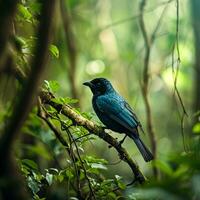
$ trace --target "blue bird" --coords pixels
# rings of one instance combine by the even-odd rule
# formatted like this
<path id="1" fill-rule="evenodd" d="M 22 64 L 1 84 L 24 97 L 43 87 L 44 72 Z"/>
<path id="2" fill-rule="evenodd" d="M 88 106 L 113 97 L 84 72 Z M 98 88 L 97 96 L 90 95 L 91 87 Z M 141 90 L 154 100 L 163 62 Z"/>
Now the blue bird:
<path id="1" fill-rule="evenodd" d="M 93 108 L 97 115 L 100 120 L 107 128 L 119 133 L 125 133 L 125 137 L 120 143 L 121 145 L 127 136 L 134 140 L 135 143 L 143 157 L 146 162 L 150 161 L 154 158 L 152 154 L 145 145 L 142 141 L 139 136 L 138 127 L 142 128 L 142 127 L 138 119 L 128 103 L 126 102 L 124 98 L 117 93 L 111 84 L 107 79 L 103 78 L 96 78 L 91 81 L 83 83 L 83 85 L 88 86 L 91 90 L 93 94 L 92 102 Z"/>

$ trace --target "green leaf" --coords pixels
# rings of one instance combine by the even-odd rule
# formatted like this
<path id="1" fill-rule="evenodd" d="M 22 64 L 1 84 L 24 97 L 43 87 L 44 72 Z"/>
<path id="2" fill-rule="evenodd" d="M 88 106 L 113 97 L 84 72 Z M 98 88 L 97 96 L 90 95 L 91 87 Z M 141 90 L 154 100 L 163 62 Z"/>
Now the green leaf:
<path id="1" fill-rule="evenodd" d="M 99 174 L 99 170 L 96 168 L 91 168 L 87 170 L 88 173 L 93 174 L 97 174 L 98 175 Z"/>
<path id="2" fill-rule="evenodd" d="M 58 181 L 61 182 L 63 181 L 64 177 L 62 174 L 59 174 L 57 177 Z"/>
<path id="3" fill-rule="evenodd" d="M 49 47 L 49 50 L 52 56 L 56 57 L 54 58 L 59 58 L 59 51 L 57 47 L 57 46 L 51 44 Z"/>
<path id="4" fill-rule="evenodd" d="M 74 177 L 74 176 L 71 170 L 67 169 L 65 172 L 65 173 L 68 179 L 69 178 L 70 179 Z"/>
<path id="5" fill-rule="evenodd" d="M 200 132 L 200 122 L 198 122 L 198 123 L 194 125 L 193 130 L 192 128 L 193 133 L 199 134 Z"/>
<path id="6" fill-rule="evenodd" d="M 102 164 L 96 163 L 92 163 L 91 166 L 91 168 L 100 169 L 107 170 L 107 167 Z"/>
<path id="7" fill-rule="evenodd" d="M 18 10 L 20 14 L 20 16 L 24 18 L 25 20 L 30 22 L 30 20 L 32 17 L 32 15 L 29 11 L 24 5 L 20 4 L 18 4 Z"/>
<path id="8" fill-rule="evenodd" d="M 123 182 L 119 181 L 117 185 L 118 185 L 119 188 L 123 190 L 126 189 L 126 186 Z"/>
<path id="9" fill-rule="evenodd" d="M 85 112 L 80 113 L 82 114 L 82 116 L 90 120 L 92 119 L 93 115 L 93 113 Z"/>
<path id="10" fill-rule="evenodd" d="M 78 200 L 78 198 L 74 197 L 70 197 L 70 200 Z"/>
<path id="11" fill-rule="evenodd" d="M 58 169 L 54 168 L 49 168 L 49 172 L 50 170 L 53 174 L 57 174 L 58 173 Z"/>
<path id="12" fill-rule="evenodd" d="M 31 189 L 34 194 L 38 192 L 40 189 L 39 190 L 39 185 L 30 175 L 27 180 L 28 183 L 28 187 Z"/>
<path id="13" fill-rule="evenodd" d="M 106 164 L 109 162 L 104 159 L 101 159 L 90 156 L 86 156 L 85 158 L 85 162 L 86 161 L 89 163 L 99 163 Z"/>
<path id="14" fill-rule="evenodd" d="M 41 8 L 41 3 L 33 1 L 29 3 L 31 5 L 29 7 L 32 12 L 36 14 L 40 14 Z"/>
<path id="15" fill-rule="evenodd" d="M 41 198 L 36 194 L 35 193 L 33 199 L 36 200 L 45 200 L 47 198 Z"/>
<path id="16" fill-rule="evenodd" d="M 60 97 L 52 99 L 53 102 L 60 104 L 67 104 L 72 103 L 76 103 L 79 101 L 77 99 L 73 99 L 68 97 L 64 98 L 63 97 Z"/>
<path id="17" fill-rule="evenodd" d="M 39 182 L 42 182 L 40 181 L 45 178 L 44 177 L 43 175 L 39 173 L 35 173 L 34 171 L 30 172 L 32 173 L 35 180 Z"/>
<path id="18" fill-rule="evenodd" d="M 115 175 L 115 179 L 118 181 L 122 179 L 122 177 L 118 175 Z"/>
<path id="19" fill-rule="evenodd" d="M 58 176 L 58 180 L 61 182 L 64 178 L 70 179 L 74 177 L 73 170 L 72 168 L 68 168 L 64 170 L 62 170 L 60 171 Z"/>
<path id="20" fill-rule="evenodd" d="M 184 165 L 180 165 L 173 174 L 174 177 L 183 177 L 186 173 L 187 175 L 188 170 L 188 166 Z"/>
<path id="21" fill-rule="evenodd" d="M 15 38 L 16 42 L 20 43 L 21 46 L 25 46 L 26 44 L 26 42 L 24 38 L 20 36 L 15 36 Z"/>
<path id="22" fill-rule="evenodd" d="M 126 186 L 122 181 L 122 177 L 118 175 L 115 175 L 115 180 L 118 187 L 123 190 L 127 187 Z"/>
<path id="23" fill-rule="evenodd" d="M 22 163 L 23 164 L 34 170 L 38 170 L 38 166 L 37 165 L 33 160 L 28 159 L 24 159 L 21 161 Z"/>
<path id="24" fill-rule="evenodd" d="M 154 163 L 155 166 L 157 167 L 163 172 L 168 175 L 172 175 L 173 173 L 173 171 L 169 164 L 167 162 L 160 160 L 155 160 Z"/>
<path id="25" fill-rule="evenodd" d="M 45 88 L 49 91 L 53 93 L 57 92 L 59 90 L 60 86 L 58 82 L 56 81 L 50 81 L 44 80 Z"/>
<path id="26" fill-rule="evenodd" d="M 105 179 L 101 184 L 102 187 L 109 185 L 109 186 L 113 184 L 114 182 L 114 180 L 112 179 Z"/>
<path id="27" fill-rule="evenodd" d="M 47 172 L 46 175 L 46 177 L 45 177 L 49 185 L 51 185 L 53 182 L 53 175 Z"/>
<path id="28" fill-rule="evenodd" d="M 112 199 L 116 200 L 116 196 L 117 197 L 115 193 L 114 192 L 110 192 L 106 195 L 110 198 L 108 199 Z"/>
<path id="29" fill-rule="evenodd" d="M 22 52 L 22 49 L 26 46 L 26 42 L 24 38 L 19 36 L 14 36 L 13 39 L 13 41 L 17 50 L 20 52 Z"/>

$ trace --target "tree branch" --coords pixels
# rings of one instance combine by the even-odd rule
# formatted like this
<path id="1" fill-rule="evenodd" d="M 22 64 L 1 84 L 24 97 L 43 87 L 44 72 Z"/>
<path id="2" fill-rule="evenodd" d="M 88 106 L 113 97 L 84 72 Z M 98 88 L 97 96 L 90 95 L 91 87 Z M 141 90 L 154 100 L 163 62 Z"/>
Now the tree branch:
<path id="1" fill-rule="evenodd" d="M 153 129 L 152 120 L 152 116 L 151 109 L 148 96 L 149 75 L 149 62 L 151 50 L 151 44 L 148 37 L 144 21 L 144 8 L 146 4 L 146 0 L 142 0 L 140 4 L 140 10 L 141 16 L 140 14 L 139 20 L 141 31 L 144 39 L 145 47 L 145 53 L 144 62 L 143 75 L 142 92 L 144 100 L 146 111 L 147 129 L 148 131 L 151 144 L 151 148 L 154 156 L 156 159 L 156 143 L 155 134 Z M 154 175 L 157 176 L 157 169 L 154 167 L 153 166 Z M 152 33 L 155 34 L 155 33 L 156 32 Z M 153 37 L 152 38 L 153 40 Z"/>
<path id="2" fill-rule="evenodd" d="M 139 6 L 140 12 L 139 22 L 144 41 L 145 47 L 144 65 L 143 70 L 143 75 L 142 92 L 146 111 L 147 129 L 148 131 L 151 144 L 151 148 L 155 158 L 156 158 L 157 151 L 157 147 L 154 129 L 153 128 L 152 118 L 152 114 L 150 105 L 148 93 L 149 81 L 149 75 L 151 48 L 155 40 L 155 37 L 160 26 L 165 13 L 170 2 L 171 4 L 172 0 L 169 0 L 165 2 L 166 4 L 158 20 L 153 32 L 149 38 L 144 21 L 144 9 L 147 2 L 146 0 L 142 0 Z M 154 174 L 157 178 L 158 175 L 158 172 L 156 167 L 154 166 L 153 165 L 153 170 Z"/>
<path id="3" fill-rule="evenodd" d="M 92 122 L 93 121 L 88 120 L 76 112 L 71 106 L 67 105 L 63 105 L 52 101 L 54 97 L 51 93 L 46 92 L 42 91 L 40 94 L 40 97 L 43 103 L 46 104 L 50 105 L 58 111 L 73 121 L 74 124 L 77 125 L 85 127 L 88 131 L 96 135 L 102 139 L 116 149 L 119 154 L 120 158 L 121 159 L 128 164 L 132 171 L 135 177 L 135 181 L 137 181 L 141 184 L 145 182 L 145 178 L 142 173 L 137 166 L 130 157 L 125 149 L 120 145 L 119 145 L 118 141 L 111 136 L 103 130 L 103 128 L 99 126 Z"/>

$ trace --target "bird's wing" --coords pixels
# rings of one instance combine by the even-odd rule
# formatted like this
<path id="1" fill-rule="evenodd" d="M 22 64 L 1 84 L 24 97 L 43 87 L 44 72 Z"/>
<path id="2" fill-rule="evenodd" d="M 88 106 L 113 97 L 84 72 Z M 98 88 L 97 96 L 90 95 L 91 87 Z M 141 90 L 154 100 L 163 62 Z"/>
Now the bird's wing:
<path id="1" fill-rule="evenodd" d="M 117 96 L 117 97 L 112 96 L 112 98 L 105 96 L 99 96 L 97 102 L 96 100 L 96 104 L 99 110 L 109 116 L 110 118 L 118 123 L 128 130 L 132 132 L 136 129 L 139 124 L 138 125 L 138 121 L 133 114 L 128 108 L 126 104 L 128 104 L 122 98 Z"/>
<path id="2" fill-rule="evenodd" d="M 129 104 L 125 101 L 124 100 L 124 105 L 129 111 L 132 115 L 132 116 L 137 123 L 140 128 L 144 134 L 144 132 L 143 128 L 139 120 L 136 115 L 133 111 Z"/>

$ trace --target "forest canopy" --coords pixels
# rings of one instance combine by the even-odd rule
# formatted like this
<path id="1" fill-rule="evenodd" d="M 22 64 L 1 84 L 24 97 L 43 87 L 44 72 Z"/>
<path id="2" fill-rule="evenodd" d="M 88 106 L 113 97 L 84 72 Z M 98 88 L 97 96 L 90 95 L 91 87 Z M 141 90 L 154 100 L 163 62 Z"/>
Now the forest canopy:
<path id="1" fill-rule="evenodd" d="M 76 200 L 111 200 L 120 199 L 145 200 L 156 199 L 167 200 L 200 199 L 200 87 L 200 1 L 196 0 L 122 0 L 0 0 L 0 163 L 0 199 L 41 200 L 62 200 L 67 199 Z M 97 102 L 99 96 L 104 97 Z"/>

